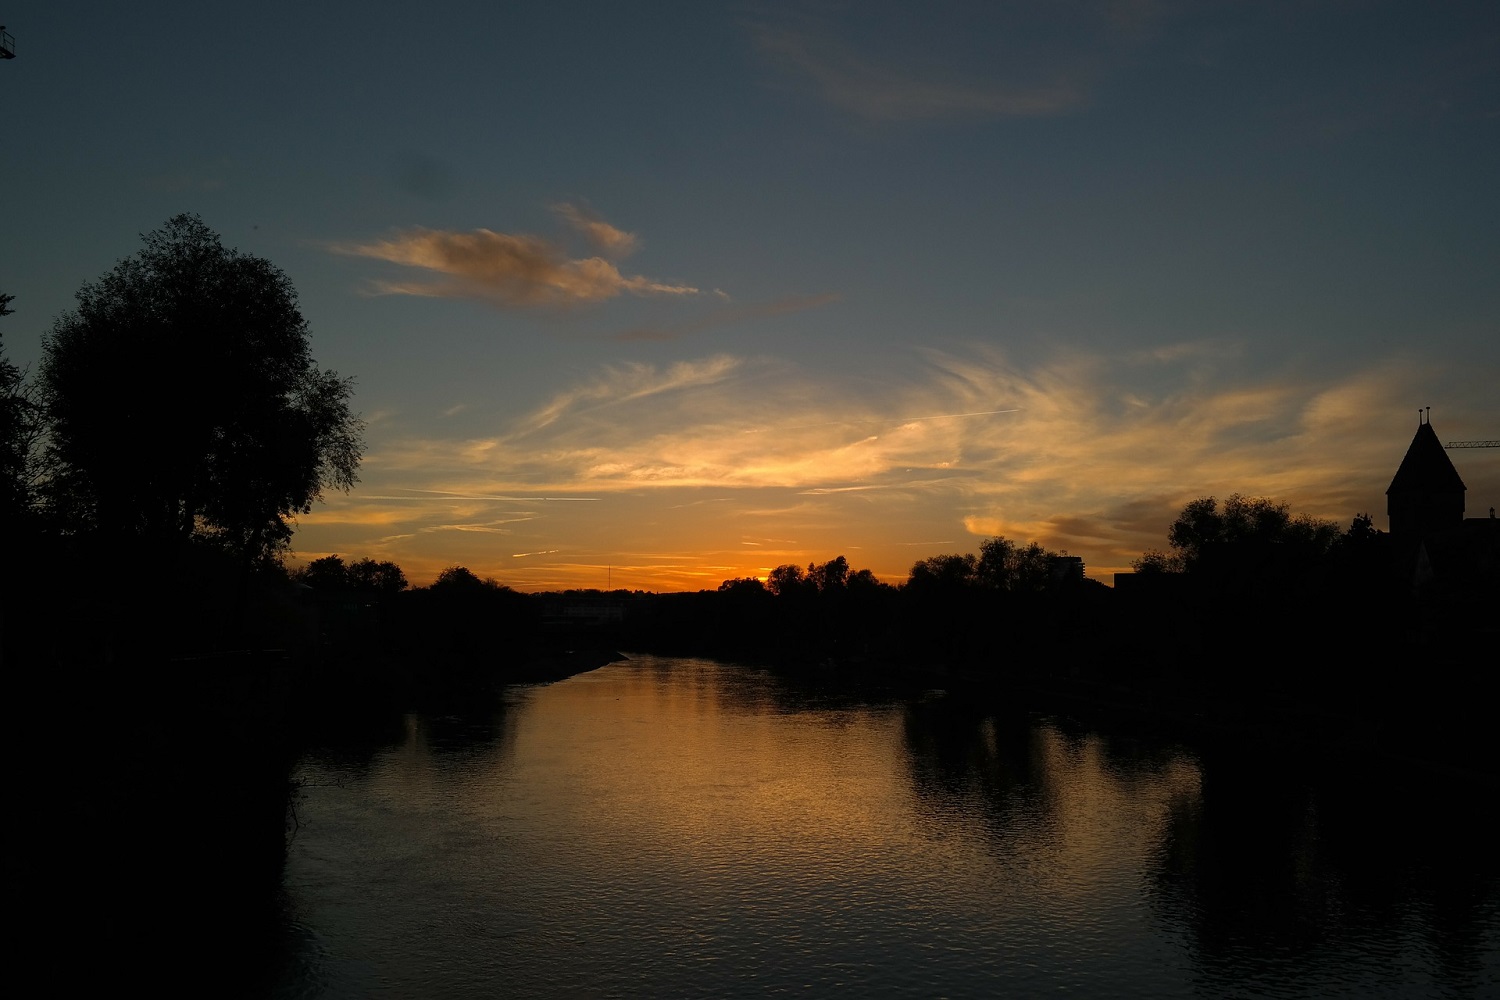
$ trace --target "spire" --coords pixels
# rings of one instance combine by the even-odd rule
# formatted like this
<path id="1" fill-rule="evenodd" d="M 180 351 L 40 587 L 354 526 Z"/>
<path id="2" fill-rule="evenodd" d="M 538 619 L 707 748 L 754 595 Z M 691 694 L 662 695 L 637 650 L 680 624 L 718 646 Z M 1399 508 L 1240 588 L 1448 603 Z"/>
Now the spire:
<path id="1" fill-rule="evenodd" d="M 1419 424 L 1415 435 L 1387 491 L 1390 529 L 1393 534 L 1423 535 L 1462 523 L 1466 487 L 1430 424 L 1430 406 L 1426 412 L 1419 410 Z"/>
<path id="2" fill-rule="evenodd" d="M 1466 487 L 1429 422 L 1423 422 L 1419 427 L 1387 491 L 1388 496 L 1396 493 L 1417 491 L 1430 493 L 1465 492 Z"/>

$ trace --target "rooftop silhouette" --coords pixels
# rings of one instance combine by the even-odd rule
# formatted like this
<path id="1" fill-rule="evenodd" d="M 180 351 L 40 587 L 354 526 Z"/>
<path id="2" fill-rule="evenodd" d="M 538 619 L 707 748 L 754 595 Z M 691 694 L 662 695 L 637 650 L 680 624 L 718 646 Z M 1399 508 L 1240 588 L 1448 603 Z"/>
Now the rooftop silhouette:
<path id="1" fill-rule="evenodd" d="M 1422 536 L 1460 524 L 1463 519 L 1466 487 L 1432 427 L 1429 413 L 1425 420 L 1419 410 L 1419 427 L 1387 491 L 1390 532 L 1398 536 Z"/>

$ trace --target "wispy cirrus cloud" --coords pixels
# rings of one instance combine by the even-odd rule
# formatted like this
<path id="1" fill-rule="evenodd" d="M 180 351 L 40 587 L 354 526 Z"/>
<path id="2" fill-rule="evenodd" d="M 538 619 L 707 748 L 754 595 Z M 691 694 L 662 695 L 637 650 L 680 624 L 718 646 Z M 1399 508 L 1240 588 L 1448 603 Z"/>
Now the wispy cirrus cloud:
<path id="1" fill-rule="evenodd" d="M 516 531 L 515 551 L 563 548 L 571 566 L 588 564 L 580 539 L 588 539 L 595 563 L 622 565 L 621 540 L 608 533 L 625 509 L 633 511 L 631 543 L 656 550 L 673 545 L 723 564 L 731 548 L 743 555 L 732 576 L 859 548 L 865 565 L 897 579 L 909 567 L 913 549 L 974 548 L 982 535 L 1003 534 L 1083 555 L 1095 575 L 1126 567 L 1143 549 L 1164 546 L 1166 526 L 1185 501 L 1201 495 L 1252 492 L 1284 499 L 1300 511 L 1345 521 L 1359 510 L 1380 514 L 1382 493 L 1409 437 L 1404 411 L 1391 413 L 1391 400 L 1415 398 L 1468 376 L 1449 368 L 1390 362 L 1330 377 L 1291 372 L 1248 377 L 1243 354 L 1232 345 L 1205 343 L 1114 355 L 1064 354 L 1043 365 L 1021 369 L 993 351 L 921 355 L 903 381 L 872 397 L 856 374 L 846 382 L 812 378 L 785 361 L 723 355 L 663 366 L 638 364 L 607 367 L 482 438 L 388 440 L 370 452 L 366 481 L 392 498 L 392 483 L 454 499 L 452 505 L 375 503 L 366 515 L 351 510 L 342 523 L 350 530 L 421 532 L 423 524 L 482 525 Z M 524 525 L 495 512 L 474 499 L 598 497 L 594 504 L 554 504 Z M 777 537 L 801 540 L 774 548 L 739 545 L 751 521 Z M 1464 468 L 1475 495 L 1492 496 L 1494 475 Z M 336 521 L 332 509 L 312 520 Z"/>
<path id="2" fill-rule="evenodd" d="M 743 360 L 726 354 L 693 361 L 682 361 L 663 368 L 641 363 L 627 363 L 606 368 L 596 379 L 561 391 L 521 423 L 522 432 L 529 434 L 547 427 L 568 414 L 575 415 L 607 406 L 621 406 L 654 397 L 690 389 L 713 386 L 722 382 L 743 364 Z"/>
<path id="3" fill-rule="evenodd" d="M 560 246 L 541 237 L 503 233 L 482 228 L 464 232 L 417 227 L 397 232 L 382 240 L 333 244 L 332 252 L 378 260 L 426 273 L 417 280 L 376 280 L 372 287 L 377 294 L 479 299 L 508 307 L 554 306 L 596 303 L 623 295 L 682 297 L 700 294 L 698 288 L 622 273 L 616 264 L 599 256 L 572 258 Z M 612 255 L 622 255 L 635 247 L 635 237 L 568 204 L 553 207 L 595 245 L 604 245 Z"/>
<path id="4" fill-rule="evenodd" d="M 485 488 L 512 496 L 526 484 L 562 493 L 661 487 L 773 487 L 814 495 L 904 491 L 908 494 L 959 491 L 979 505 L 1023 496 L 1071 506 L 1083 497 L 1158 495 L 1225 488 L 1285 492 L 1348 480 L 1349 470 L 1389 443 L 1369 440 L 1364 416 L 1396 397 L 1410 368 L 1378 368 L 1332 383 L 1288 377 L 1239 382 L 1222 371 L 1210 378 L 1201 370 L 1206 350 L 1184 349 L 1128 357 L 1070 356 L 1023 372 L 990 351 L 966 356 L 928 354 L 909 380 L 882 397 L 808 377 L 784 362 L 722 355 L 667 366 L 619 365 L 563 391 L 493 438 L 392 444 L 370 458 L 375 467 L 417 467 L 439 461 L 445 468 L 489 469 L 499 485 Z"/>
<path id="5" fill-rule="evenodd" d="M 611 225 L 590 209 L 564 202 L 552 205 L 552 210 L 572 228 L 579 233 L 599 252 L 612 257 L 623 257 L 635 252 L 639 245 L 637 236 Z"/>

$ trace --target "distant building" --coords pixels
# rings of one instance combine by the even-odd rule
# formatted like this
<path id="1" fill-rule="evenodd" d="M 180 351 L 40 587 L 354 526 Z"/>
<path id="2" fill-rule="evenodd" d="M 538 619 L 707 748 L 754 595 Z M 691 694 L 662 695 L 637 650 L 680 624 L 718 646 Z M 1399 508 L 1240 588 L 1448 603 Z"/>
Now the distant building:
<path id="1" fill-rule="evenodd" d="M 1464 518 L 1467 488 L 1429 422 L 1419 417 L 1418 429 L 1387 491 L 1389 527 L 1397 569 L 1405 580 L 1422 590 L 1435 583 L 1443 590 L 1492 588 L 1500 577 L 1500 526 L 1491 507 L 1488 518 Z"/>
<path id="2" fill-rule="evenodd" d="M 1457 527 L 1463 523 L 1466 487 L 1429 422 L 1420 418 L 1417 431 L 1387 491 L 1390 534 L 1397 539 L 1419 542 L 1435 534 Z"/>
<path id="3" fill-rule="evenodd" d="M 541 621 L 543 629 L 569 631 L 593 631 L 620 624 L 626 618 L 626 608 L 621 598 L 615 595 L 591 591 L 541 595 L 543 606 Z"/>
<path id="4" fill-rule="evenodd" d="M 1050 584 L 1055 587 L 1083 585 L 1085 577 L 1085 563 L 1081 557 L 1065 555 L 1052 555 L 1047 558 Z"/>

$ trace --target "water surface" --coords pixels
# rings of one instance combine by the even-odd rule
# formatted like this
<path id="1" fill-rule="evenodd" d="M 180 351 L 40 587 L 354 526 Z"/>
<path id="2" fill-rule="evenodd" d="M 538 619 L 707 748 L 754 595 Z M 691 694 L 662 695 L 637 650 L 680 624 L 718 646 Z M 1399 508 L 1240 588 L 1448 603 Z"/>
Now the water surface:
<path id="1" fill-rule="evenodd" d="M 1103 735 L 1075 722 L 934 692 L 896 697 L 844 684 L 789 684 L 760 671 L 704 661 L 641 657 L 549 686 L 515 689 L 497 711 L 472 719 L 408 717 L 402 741 L 370 752 L 317 752 L 300 766 L 308 787 L 286 874 L 290 926 L 281 995 L 319 997 L 914 995 L 1224 996 L 1483 996 L 1500 988 L 1500 894 L 1489 850 L 1470 833 L 1429 835 L 1445 818 L 1396 823 L 1383 785 L 1333 793 L 1281 757 L 1235 755 L 1223 764 L 1181 744 Z"/>

